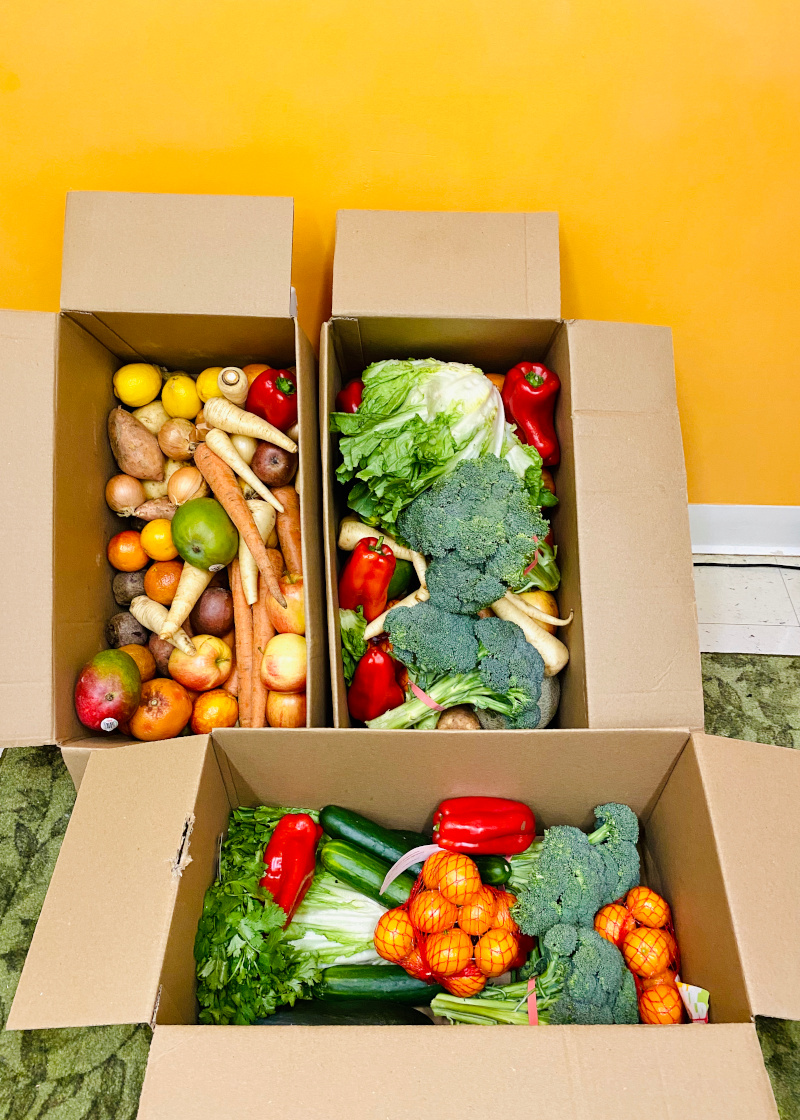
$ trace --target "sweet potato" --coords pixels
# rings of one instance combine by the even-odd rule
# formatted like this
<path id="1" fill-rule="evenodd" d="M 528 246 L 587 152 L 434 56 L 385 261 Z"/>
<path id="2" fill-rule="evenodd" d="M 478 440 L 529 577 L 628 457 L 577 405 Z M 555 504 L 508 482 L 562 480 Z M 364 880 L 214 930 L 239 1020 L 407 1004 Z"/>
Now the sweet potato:
<path id="1" fill-rule="evenodd" d="M 135 478 L 145 480 L 162 481 L 164 477 L 164 458 L 155 436 L 131 414 L 121 407 L 116 407 L 110 413 L 108 419 L 108 433 L 112 451 L 121 471 Z"/>

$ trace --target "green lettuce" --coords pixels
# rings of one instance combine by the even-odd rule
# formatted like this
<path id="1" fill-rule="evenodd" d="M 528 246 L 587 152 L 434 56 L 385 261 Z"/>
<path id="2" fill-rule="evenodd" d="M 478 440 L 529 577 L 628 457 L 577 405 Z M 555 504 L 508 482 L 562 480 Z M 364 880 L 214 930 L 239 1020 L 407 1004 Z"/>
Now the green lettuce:
<path id="1" fill-rule="evenodd" d="M 342 662 L 345 681 L 348 687 L 352 682 L 357 664 L 368 648 L 363 636 L 367 624 L 363 611 L 363 607 L 359 605 L 356 610 L 339 609 Z"/>

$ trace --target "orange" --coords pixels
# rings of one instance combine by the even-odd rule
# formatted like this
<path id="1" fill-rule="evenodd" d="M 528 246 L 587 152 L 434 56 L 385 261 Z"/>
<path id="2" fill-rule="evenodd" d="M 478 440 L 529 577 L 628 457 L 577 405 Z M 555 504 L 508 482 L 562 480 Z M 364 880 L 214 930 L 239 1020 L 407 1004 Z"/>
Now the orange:
<path id="1" fill-rule="evenodd" d="M 482 973 L 488 977 L 498 976 L 507 971 L 518 953 L 519 943 L 516 936 L 507 929 L 492 929 L 482 936 L 475 946 L 475 963 Z"/>
<path id="2" fill-rule="evenodd" d="M 670 909 L 666 901 L 654 891 L 645 886 L 638 886 L 631 889 L 626 895 L 625 904 L 633 918 L 640 924 L 652 928 L 661 928 L 670 922 Z"/>
<path id="3" fill-rule="evenodd" d="M 439 866 L 448 853 L 443 850 L 433 854 L 427 858 L 422 868 L 423 881 L 426 887 L 430 889 L 437 889 L 439 882 Z"/>
<path id="4" fill-rule="evenodd" d="M 401 908 L 394 908 L 382 914 L 376 926 L 374 937 L 375 949 L 379 956 L 390 962 L 399 963 L 411 953 L 415 943 L 415 932 L 407 912 Z"/>
<path id="5" fill-rule="evenodd" d="M 214 689 L 200 694 L 194 703 L 191 721 L 192 731 L 196 734 L 206 734 L 215 728 L 233 727 L 236 723 L 238 718 L 238 703 L 236 698 L 223 689 Z"/>
<path id="6" fill-rule="evenodd" d="M 457 914 L 457 909 L 454 904 L 445 899 L 438 890 L 427 890 L 419 893 L 410 903 L 408 913 L 413 926 L 426 934 L 438 933 L 451 928 L 455 925 Z"/>
<path id="7" fill-rule="evenodd" d="M 406 972 L 410 975 L 418 979 L 424 980 L 428 982 L 432 980 L 432 976 L 430 968 L 423 956 L 418 944 L 403 960 L 399 962 Z M 424 943 L 424 936 L 422 940 Z"/>
<path id="8" fill-rule="evenodd" d="M 163 605 L 168 606 L 172 604 L 183 568 L 183 562 L 179 560 L 167 560 L 154 563 L 147 571 L 144 581 L 144 589 L 149 598 Z"/>
<path id="9" fill-rule="evenodd" d="M 665 970 L 670 962 L 672 950 L 671 939 L 665 931 L 646 927 L 639 927 L 628 932 L 624 939 L 621 947 L 624 959 L 630 970 L 641 977 L 650 977 Z"/>
<path id="10" fill-rule="evenodd" d="M 594 924 L 594 929 L 600 936 L 609 941 L 619 948 L 626 935 L 635 923 L 633 917 L 624 904 L 612 903 L 605 906 L 595 915 Z"/>
<path id="11" fill-rule="evenodd" d="M 251 385 L 255 378 L 265 371 L 273 367 L 271 367 L 262 363 L 253 363 L 240 368 L 242 368 L 248 379 L 248 384 Z"/>
<path id="12" fill-rule="evenodd" d="M 647 1024 L 668 1025 L 682 1022 L 684 1017 L 684 1008 L 679 992 L 674 985 L 663 983 L 648 987 L 639 995 L 639 1011 L 642 1021 Z"/>
<path id="13" fill-rule="evenodd" d="M 154 741 L 172 738 L 180 734 L 189 722 L 192 712 L 192 703 L 186 690 L 178 682 L 165 678 L 156 678 L 145 683 L 142 687 L 140 703 L 130 721 L 130 733 L 137 739 L 145 741 Z"/>
<path id="14" fill-rule="evenodd" d="M 496 891 L 497 907 L 494 918 L 491 926 L 496 929 L 506 929 L 510 932 L 515 933 L 519 932 L 519 928 L 511 913 L 511 908 L 516 904 L 517 900 L 516 896 L 512 893 L 507 891 Z"/>
<path id="15" fill-rule="evenodd" d="M 431 970 L 441 976 L 451 976 L 462 971 L 470 961 L 473 951 L 472 942 L 468 935 L 456 928 L 431 935 L 426 941 L 426 954 Z"/>
<path id="16" fill-rule="evenodd" d="M 439 878 L 438 887 L 444 897 L 456 905 L 461 905 L 480 890 L 482 885 L 479 872 L 477 866 L 472 859 L 462 853 L 452 852 L 447 852 L 439 864 Z"/>
<path id="17" fill-rule="evenodd" d="M 128 644 L 119 648 L 130 655 L 136 663 L 139 670 L 142 684 L 154 678 L 156 673 L 156 663 L 153 655 L 147 646 Z"/>
<path id="18" fill-rule="evenodd" d="M 145 567 L 149 562 L 147 553 L 142 545 L 140 533 L 134 530 L 125 530 L 112 537 L 107 548 L 107 556 L 111 565 L 118 570 L 127 572 L 138 571 Z"/>
<path id="19" fill-rule="evenodd" d="M 479 936 L 485 933 L 491 926 L 497 910 L 497 900 L 493 891 L 485 885 L 459 909 L 458 916 L 458 926 L 471 936 Z"/>
<path id="20" fill-rule="evenodd" d="M 486 986 L 486 977 L 472 960 L 461 973 L 442 979 L 442 986 L 453 995 L 463 998 L 468 998 L 474 996 Z"/>
<path id="21" fill-rule="evenodd" d="M 178 551 L 173 543 L 171 529 L 171 521 L 165 518 L 158 518 L 148 523 L 141 532 L 141 546 L 150 558 L 157 561 L 169 561 L 175 559 L 178 555 Z"/>

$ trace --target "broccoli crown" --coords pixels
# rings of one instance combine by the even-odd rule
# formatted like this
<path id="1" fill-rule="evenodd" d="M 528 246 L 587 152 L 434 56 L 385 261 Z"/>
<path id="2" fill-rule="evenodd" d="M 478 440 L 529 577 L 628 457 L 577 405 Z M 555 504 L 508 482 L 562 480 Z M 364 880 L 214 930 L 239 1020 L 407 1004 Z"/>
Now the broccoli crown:
<path id="1" fill-rule="evenodd" d="M 610 1024 L 616 1022 L 638 1022 L 635 985 L 618 948 L 591 929 L 579 928 L 569 924 L 557 924 L 539 942 L 543 955 L 528 971 L 537 975 L 537 998 L 543 1017 L 552 1024 Z"/>
<path id="2" fill-rule="evenodd" d="M 622 982 L 614 1004 L 613 1019 L 615 1024 L 635 1024 L 639 1023 L 638 1001 L 635 981 L 632 973 L 626 968 L 623 973 Z"/>
<path id="3" fill-rule="evenodd" d="M 596 847 L 606 867 L 608 880 L 605 901 L 613 901 L 622 896 L 640 881 L 640 861 L 638 852 L 635 846 L 639 835 L 639 824 L 636 815 L 627 805 L 616 803 L 607 803 L 594 808 L 595 818 L 601 824 L 589 837 L 590 843 Z"/>
<path id="4" fill-rule="evenodd" d="M 561 922 L 591 928 L 596 913 L 604 903 L 607 875 L 602 859 L 580 829 L 570 826 L 555 826 L 546 831 L 543 840 L 537 842 L 537 855 L 527 882 L 519 893 L 514 912 L 515 919 L 524 933 L 534 936 L 543 935 L 553 926 Z"/>
<path id="5" fill-rule="evenodd" d="M 480 569 L 451 555 L 446 557 L 433 559 L 427 570 L 427 585 L 434 605 L 452 613 L 473 615 L 504 595 L 506 588 L 500 581 L 483 573 Z"/>
<path id="6" fill-rule="evenodd" d="M 480 458 L 463 460 L 454 470 L 416 498 L 401 514 L 398 523 L 400 534 L 414 549 L 435 559 L 453 558 L 468 566 L 473 566 L 505 585 L 518 586 L 527 581 L 524 572 L 536 554 L 538 540 L 544 540 L 549 527 L 523 484 L 503 459 L 486 454 Z M 432 599 L 436 601 L 436 592 L 431 588 Z"/>
<path id="7" fill-rule="evenodd" d="M 600 833 L 604 833 L 599 839 L 615 841 L 625 841 L 636 844 L 639 837 L 639 823 L 635 813 L 627 805 L 618 803 L 607 803 L 594 808 L 594 814 L 597 821 L 601 823 L 592 835 L 593 840 Z"/>
<path id="8" fill-rule="evenodd" d="M 465 616 L 448 612 L 427 601 L 412 607 L 396 607 L 386 617 L 385 628 L 390 636 L 394 653 L 404 664 L 434 675 L 466 674 L 476 667 L 478 659 L 479 645 L 473 631 L 473 621 Z"/>
<path id="9" fill-rule="evenodd" d="M 539 712 L 538 705 L 544 673 L 544 662 L 537 650 L 528 643 L 521 628 L 512 622 L 493 617 L 476 620 L 474 624 L 474 632 L 480 644 L 479 659 L 479 669 L 482 681 L 496 692 L 514 695 L 519 703 L 519 709 L 515 716 L 515 726 L 537 726 L 532 721 L 534 713 L 538 724 Z M 526 713 L 531 713 L 526 719 L 522 718 Z M 516 719 L 523 719 L 522 723 L 516 723 Z"/>

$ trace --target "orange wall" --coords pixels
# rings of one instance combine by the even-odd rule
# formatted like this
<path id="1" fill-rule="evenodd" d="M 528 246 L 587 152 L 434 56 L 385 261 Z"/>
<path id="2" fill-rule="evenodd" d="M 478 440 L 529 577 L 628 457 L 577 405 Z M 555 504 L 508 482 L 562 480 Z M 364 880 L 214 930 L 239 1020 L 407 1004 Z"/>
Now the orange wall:
<path id="1" fill-rule="evenodd" d="M 798 309 L 800 121 L 799 8 L 793 0 L 321 0 L 7 0 L 0 10 L 0 306 L 56 309 L 64 196 L 69 188 L 285 194 L 296 198 L 295 277 L 305 327 L 313 337 L 327 309 L 336 207 L 494 209 L 557 209 L 561 212 L 564 315 L 668 323 L 674 327 L 679 393 L 692 502 L 800 504 L 800 315 Z"/>

